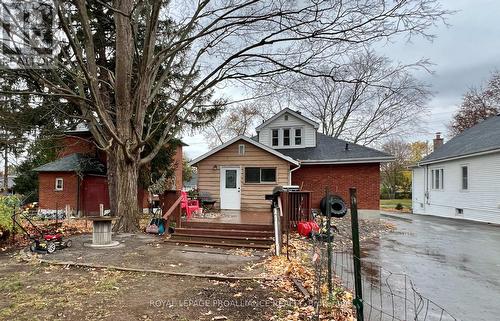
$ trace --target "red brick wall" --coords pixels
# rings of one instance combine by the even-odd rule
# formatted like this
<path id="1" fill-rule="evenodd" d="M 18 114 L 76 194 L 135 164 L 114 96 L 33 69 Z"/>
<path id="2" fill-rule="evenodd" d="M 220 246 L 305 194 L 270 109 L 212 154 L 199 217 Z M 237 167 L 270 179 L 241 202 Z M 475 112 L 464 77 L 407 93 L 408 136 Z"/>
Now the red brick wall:
<path id="1" fill-rule="evenodd" d="M 59 153 L 58 157 L 60 158 L 76 153 L 84 154 L 89 155 L 96 157 L 106 166 L 107 160 L 107 156 L 105 152 L 99 149 L 95 146 L 94 141 L 92 137 L 87 135 L 81 136 L 66 136 L 62 139 L 62 143 L 63 149 Z"/>
<path id="2" fill-rule="evenodd" d="M 66 205 L 70 206 L 72 210 L 76 210 L 77 204 L 78 179 L 76 173 L 60 172 L 43 172 L 39 174 L 39 209 L 64 210 Z M 63 191 L 55 191 L 55 182 L 56 178 L 63 178 Z"/>
<path id="3" fill-rule="evenodd" d="M 60 158 L 70 155 L 74 153 L 88 154 L 95 155 L 96 151 L 96 147 L 93 142 L 92 138 L 88 136 L 64 136 L 62 144 L 64 146 L 59 155 Z"/>
<path id="4" fill-rule="evenodd" d="M 319 208 L 319 203 L 325 194 L 325 188 L 327 185 L 332 193 L 339 195 L 348 203 L 349 201 L 349 187 L 357 187 L 358 203 L 358 208 L 363 209 L 379 209 L 380 189 L 380 166 L 377 162 L 373 164 L 334 165 L 304 165 L 300 168 L 292 173 L 292 184 L 302 186 L 303 190 L 312 191 L 312 208 Z"/>

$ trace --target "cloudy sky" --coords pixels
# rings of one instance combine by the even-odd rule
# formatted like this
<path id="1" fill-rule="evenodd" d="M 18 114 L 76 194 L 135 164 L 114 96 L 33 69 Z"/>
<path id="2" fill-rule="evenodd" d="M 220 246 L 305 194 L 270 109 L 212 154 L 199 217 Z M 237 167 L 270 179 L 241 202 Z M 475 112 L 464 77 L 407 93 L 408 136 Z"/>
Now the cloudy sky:
<path id="1" fill-rule="evenodd" d="M 430 84 L 435 95 L 428 105 L 431 113 L 426 125 L 428 132 L 415 134 L 415 137 L 408 137 L 409 140 L 424 139 L 431 140 L 434 132 L 441 131 L 446 135 L 446 126 L 461 100 L 463 94 L 470 86 L 479 86 L 485 82 L 493 70 L 500 69 L 500 0 L 441 0 L 442 5 L 447 9 L 458 11 L 447 19 L 450 26 L 441 25 L 431 31 L 438 37 L 431 42 L 424 39 L 413 39 L 411 43 L 400 41 L 388 44 L 379 50 L 394 60 L 406 63 L 413 62 L 421 58 L 429 58 L 433 64 L 433 74 L 422 73 L 416 76 Z M 201 135 L 182 138 L 190 146 L 185 148 L 188 157 L 193 158 L 205 153 L 208 149 Z"/>

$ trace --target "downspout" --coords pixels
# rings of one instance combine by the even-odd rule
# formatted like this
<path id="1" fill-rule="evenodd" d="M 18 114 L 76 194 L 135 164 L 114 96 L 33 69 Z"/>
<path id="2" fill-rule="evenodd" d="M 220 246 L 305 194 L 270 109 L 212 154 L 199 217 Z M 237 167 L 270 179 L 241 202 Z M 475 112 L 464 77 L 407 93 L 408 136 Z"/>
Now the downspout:
<path id="1" fill-rule="evenodd" d="M 289 185 L 292 185 L 292 172 L 293 172 L 301 168 L 301 164 L 299 160 L 299 163 L 297 167 L 293 169 L 292 168 L 289 172 Z"/>
<path id="2" fill-rule="evenodd" d="M 79 175 L 77 175 L 77 204 L 76 213 L 76 217 L 80 217 L 80 188 L 81 180 Z"/>
<path id="3" fill-rule="evenodd" d="M 429 196 L 429 165 L 425 165 L 425 193 L 424 195 L 425 199 L 425 203 L 426 205 L 430 205 L 429 198 L 430 194 Z"/>

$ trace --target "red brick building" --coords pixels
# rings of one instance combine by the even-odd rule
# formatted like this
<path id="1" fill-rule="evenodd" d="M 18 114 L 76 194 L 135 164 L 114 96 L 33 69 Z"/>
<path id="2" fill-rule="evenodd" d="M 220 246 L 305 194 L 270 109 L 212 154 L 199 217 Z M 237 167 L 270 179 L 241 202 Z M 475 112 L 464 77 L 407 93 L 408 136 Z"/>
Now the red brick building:
<path id="1" fill-rule="evenodd" d="M 380 163 L 368 163 L 366 164 L 323 165 L 314 165 L 304 166 L 293 172 L 292 177 L 292 184 L 300 186 L 305 190 L 313 192 L 311 196 L 312 198 L 312 207 L 319 208 L 320 201 L 325 195 L 325 187 L 327 186 L 331 193 L 341 196 L 345 200 L 349 200 L 348 190 L 352 187 L 357 187 L 358 203 L 359 208 L 375 210 L 379 209 L 380 181 Z"/>
<path id="2" fill-rule="evenodd" d="M 57 213 L 71 213 L 71 215 L 88 216 L 99 215 L 101 206 L 105 211 L 109 211 L 109 196 L 106 172 L 106 154 L 97 148 L 90 132 L 85 128 L 79 127 L 75 130 L 67 132 L 63 140 L 63 147 L 58 155 L 58 159 L 35 169 L 38 173 L 39 183 L 39 209 L 41 214 L 51 216 Z M 180 190 L 182 186 L 182 142 L 176 146 L 176 152 L 173 160 L 175 168 L 175 189 Z M 148 191 L 140 189 L 138 193 L 138 199 L 144 210 L 148 208 L 150 196 Z"/>

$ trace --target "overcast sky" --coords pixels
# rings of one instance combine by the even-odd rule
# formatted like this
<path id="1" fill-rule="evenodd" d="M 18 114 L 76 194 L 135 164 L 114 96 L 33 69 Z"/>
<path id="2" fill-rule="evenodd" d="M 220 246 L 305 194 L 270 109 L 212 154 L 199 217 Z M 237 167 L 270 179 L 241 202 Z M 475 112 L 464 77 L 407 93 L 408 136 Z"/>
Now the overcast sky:
<path id="1" fill-rule="evenodd" d="M 435 132 L 440 131 L 446 135 L 447 130 L 446 126 L 461 100 L 462 95 L 470 86 L 479 86 L 485 82 L 493 70 L 500 69 L 500 0 L 441 0 L 442 5 L 448 10 L 458 10 L 448 19 L 449 27 L 441 25 L 431 31 L 438 37 L 433 42 L 423 39 L 413 39 L 411 43 L 403 41 L 388 44 L 379 50 L 394 60 L 406 63 L 413 62 L 421 58 L 428 58 L 434 63 L 432 75 L 421 73 L 416 76 L 430 84 L 435 95 L 429 104 L 431 113 L 426 125 L 428 133 L 416 133 L 414 137 L 408 137 L 408 141 L 420 139 L 431 140 Z M 201 135 L 182 138 L 189 146 L 185 148 L 188 157 L 194 158 L 206 152 L 208 148 Z"/>

